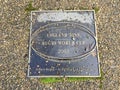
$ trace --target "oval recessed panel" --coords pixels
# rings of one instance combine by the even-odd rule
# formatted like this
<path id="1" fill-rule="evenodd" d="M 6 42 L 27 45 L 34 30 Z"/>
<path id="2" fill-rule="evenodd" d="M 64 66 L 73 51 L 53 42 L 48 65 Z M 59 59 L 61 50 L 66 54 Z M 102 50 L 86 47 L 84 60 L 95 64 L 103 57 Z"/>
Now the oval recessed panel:
<path id="1" fill-rule="evenodd" d="M 32 39 L 31 41 L 32 45 L 32 49 L 39 55 L 44 58 L 59 60 L 68 60 L 77 58 L 81 58 L 87 55 L 94 49 L 96 44 L 96 40 L 94 34 L 91 33 L 89 29 L 84 27 L 84 26 L 78 24 L 65 22 L 58 22 L 60 23 L 56 23 L 48 25 L 47 25 L 43 27 L 38 30 L 35 31 L 32 35 Z"/>

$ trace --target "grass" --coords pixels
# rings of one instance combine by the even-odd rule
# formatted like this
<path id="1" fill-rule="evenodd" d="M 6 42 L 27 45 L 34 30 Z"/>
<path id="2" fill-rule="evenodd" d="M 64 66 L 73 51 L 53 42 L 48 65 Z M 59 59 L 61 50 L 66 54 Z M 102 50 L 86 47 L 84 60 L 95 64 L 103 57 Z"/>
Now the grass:
<path id="1" fill-rule="evenodd" d="M 99 8 L 97 7 L 92 8 L 96 11 L 95 12 L 96 14 L 99 10 Z"/>
<path id="2" fill-rule="evenodd" d="M 94 9 L 96 14 L 100 9 L 100 8 L 96 6 L 96 7 L 93 8 L 93 11 Z M 79 7 L 80 10 L 89 10 L 89 8 L 87 7 Z"/>
<path id="3" fill-rule="evenodd" d="M 101 68 L 101 77 L 98 77 L 99 80 L 100 78 L 100 83 L 99 88 L 102 89 L 103 88 L 103 84 L 104 74 Z"/>
<path id="4" fill-rule="evenodd" d="M 67 80 L 68 81 L 72 82 L 77 81 L 86 81 L 95 79 L 96 78 L 88 77 L 68 77 Z"/>
<path id="5" fill-rule="evenodd" d="M 38 8 L 36 8 L 32 5 L 32 1 L 31 0 L 27 6 L 26 5 L 25 11 L 30 12 L 31 11 L 38 10 Z M 88 7 L 84 7 L 80 6 L 79 9 L 82 10 L 89 10 L 89 8 Z M 99 7 L 95 7 L 93 8 L 95 11 L 96 14 L 99 10 Z M 70 8 L 65 9 L 67 10 L 72 9 L 74 10 L 74 6 L 73 8 L 68 7 Z M 58 7 L 57 10 L 59 10 Z M 51 8 L 51 10 L 52 10 L 52 9 Z"/>
<path id="6" fill-rule="evenodd" d="M 59 77 L 61 78 L 53 77 L 45 78 L 41 78 L 38 80 L 42 83 L 47 84 L 53 83 L 62 82 L 64 81 L 64 79 L 68 82 L 81 81 L 95 80 L 100 80 L 99 88 L 102 89 L 103 85 L 102 79 L 103 81 L 104 77 L 103 79 L 104 75 L 104 74 L 101 68 L 101 77 L 69 77 L 65 78 Z"/>
<path id="7" fill-rule="evenodd" d="M 32 2 L 31 0 L 27 6 L 26 5 L 25 11 L 30 12 L 34 10 L 38 10 L 38 8 L 33 7 Z"/>
<path id="8" fill-rule="evenodd" d="M 66 81 L 70 82 L 79 81 L 83 81 L 92 80 L 96 78 L 86 77 L 73 77 L 61 78 L 63 77 L 57 78 L 53 77 L 50 77 L 46 78 L 40 78 L 39 81 L 43 83 L 53 83 L 65 81 L 63 80 L 66 79 Z"/>
<path id="9" fill-rule="evenodd" d="M 89 10 L 89 8 L 85 7 L 79 7 L 80 10 Z"/>
<path id="10" fill-rule="evenodd" d="M 63 78 L 57 78 L 53 77 L 49 77 L 47 78 L 42 78 L 38 79 L 41 81 L 39 82 L 46 83 L 54 83 L 63 81 Z"/>
<path id="11" fill-rule="evenodd" d="M 45 84 L 49 83 L 53 83 L 62 82 L 64 81 L 64 79 L 68 82 L 81 81 L 85 81 L 98 79 L 100 78 L 88 77 L 71 77 L 61 78 L 63 77 L 57 78 L 53 77 L 49 77 L 47 78 L 41 78 L 38 80 L 42 83 L 47 83 Z"/>

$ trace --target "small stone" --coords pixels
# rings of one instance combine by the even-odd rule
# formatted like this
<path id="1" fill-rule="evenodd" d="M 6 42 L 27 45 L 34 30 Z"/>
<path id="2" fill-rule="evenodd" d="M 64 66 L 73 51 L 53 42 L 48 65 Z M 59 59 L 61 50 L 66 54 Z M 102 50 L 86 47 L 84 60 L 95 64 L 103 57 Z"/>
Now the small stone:
<path id="1" fill-rule="evenodd" d="M 0 68 L 2 65 L 3 64 L 0 64 Z"/>
<path id="2" fill-rule="evenodd" d="M 54 88 L 50 87 L 51 90 Z"/>

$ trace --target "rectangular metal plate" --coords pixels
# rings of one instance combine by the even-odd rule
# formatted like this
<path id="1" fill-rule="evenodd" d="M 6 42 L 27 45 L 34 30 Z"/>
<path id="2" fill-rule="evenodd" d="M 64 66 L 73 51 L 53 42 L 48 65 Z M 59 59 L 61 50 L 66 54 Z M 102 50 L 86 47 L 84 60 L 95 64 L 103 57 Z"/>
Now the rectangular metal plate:
<path id="1" fill-rule="evenodd" d="M 31 12 L 31 23 L 30 36 L 29 55 L 28 76 L 31 77 L 64 77 L 62 76 L 71 77 L 98 77 L 100 76 L 100 72 L 98 52 L 97 37 L 96 32 L 95 19 L 95 15 L 94 11 L 90 10 L 90 11 L 85 10 L 83 11 L 35 11 Z"/>

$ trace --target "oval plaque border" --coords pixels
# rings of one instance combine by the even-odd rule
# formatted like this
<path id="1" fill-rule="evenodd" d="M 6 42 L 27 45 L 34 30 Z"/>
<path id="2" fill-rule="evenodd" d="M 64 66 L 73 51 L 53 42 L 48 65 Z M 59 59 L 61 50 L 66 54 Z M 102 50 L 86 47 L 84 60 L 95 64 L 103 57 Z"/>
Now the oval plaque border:
<path id="1" fill-rule="evenodd" d="M 79 59 L 81 59 L 88 55 L 95 49 L 96 43 L 96 39 L 95 35 L 91 32 L 89 28 L 88 28 L 83 25 L 73 22 L 55 22 L 57 23 L 53 23 L 45 25 L 42 27 L 33 32 L 34 33 L 30 36 L 32 37 L 31 40 L 31 45 L 32 49 L 36 52 L 35 53 L 45 59 L 58 62 L 63 61 L 61 62 L 75 61 Z M 79 27 L 81 27 L 85 29 L 81 31 L 83 31 L 86 32 L 91 35 L 94 39 L 95 40 L 95 44 L 94 44 L 93 48 L 86 53 L 85 54 L 72 57 L 62 58 L 52 56 L 46 55 L 40 52 L 39 52 L 35 49 L 34 48 L 33 46 L 32 48 L 32 41 L 37 34 L 45 30 L 46 28 L 47 30 L 47 27 L 52 25 L 55 24 L 56 24 L 56 27 L 53 28 L 59 28 L 57 27 L 59 23 L 60 25 L 62 23 L 63 24 L 64 23 L 74 25 L 72 26 L 77 25 Z"/>

